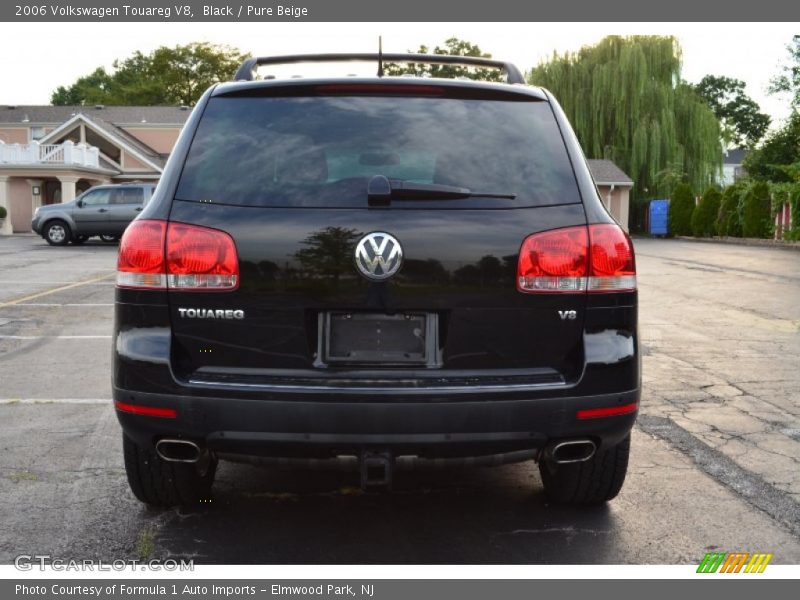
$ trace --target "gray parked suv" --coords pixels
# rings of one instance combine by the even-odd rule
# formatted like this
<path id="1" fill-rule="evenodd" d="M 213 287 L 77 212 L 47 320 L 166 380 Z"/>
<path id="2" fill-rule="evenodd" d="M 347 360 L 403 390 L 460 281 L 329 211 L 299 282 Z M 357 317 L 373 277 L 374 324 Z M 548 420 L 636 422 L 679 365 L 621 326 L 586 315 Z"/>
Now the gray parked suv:
<path id="1" fill-rule="evenodd" d="M 65 203 L 45 205 L 37 209 L 32 220 L 32 230 L 39 234 L 51 245 L 81 244 L 93 236 L 100 236 L 106 241 L 118 240 L 127 226 L 141 211 L 152 195 L 156 185 L 152 183 L 134 183 L 132 184 L 103 185 L 90 188 L 73 201 Z"/>

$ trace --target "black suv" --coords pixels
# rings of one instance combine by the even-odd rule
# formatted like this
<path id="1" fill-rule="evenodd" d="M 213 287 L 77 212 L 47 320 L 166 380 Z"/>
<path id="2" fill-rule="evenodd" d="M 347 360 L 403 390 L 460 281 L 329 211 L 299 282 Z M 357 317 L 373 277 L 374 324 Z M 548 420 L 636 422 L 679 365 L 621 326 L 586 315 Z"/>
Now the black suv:
<path id="1" fill-rule="evenodd" d="M 209 496 L 218 459 L 358 457 L 362 485 L 389 484 L 396 464 L 431 459 L 479 464 L 538 459 L 545 492 L 553 502 L 596 505 L 615 497 L 623 484 L 640 393 L 636 279 L 632 241 L 603 207 L 574 133 L 555 99 L 545 90 L 527 85 L 513 64 L 462 57 L 382 54 L 302 56 L 248 59 L 233 82 L 212 86 L 198 102 L 175 147 L 151 202 L 126 231 L 119 250 L 114 339 L 113 390 L 130 486 L 138 499 L 153 505 L 191 504 Z M 257 67 L 278 62 L 374 60 L 380 65 L 376 78 L 255 79 Z M 441 63 L 504 69 L 508 83 L 382 76 L 382 60 Z"/>

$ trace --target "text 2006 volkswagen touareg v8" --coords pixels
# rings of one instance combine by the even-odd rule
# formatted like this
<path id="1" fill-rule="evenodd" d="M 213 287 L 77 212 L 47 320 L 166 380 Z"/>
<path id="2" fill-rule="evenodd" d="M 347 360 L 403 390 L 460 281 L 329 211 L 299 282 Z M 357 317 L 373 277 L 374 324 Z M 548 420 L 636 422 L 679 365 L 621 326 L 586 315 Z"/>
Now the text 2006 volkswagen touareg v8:
<path id="1" fill-rule="evenodd" d="M 394 77 L 256 80 L 257 70 L 282 58 L 248 59 L 234 81 L 210 88 L 197 104 L 178 141 L 151 202 L 123 235 L 118 260 L 113 378 L 115 407 L 123 429 L 125 463 L 131 488 L 138 499 L 153 505 L 189 504 L 208 497 L 219 459 L 250 457 L 358 457 L 363 485 L 389 483 L 396 460 L 470 459 L 475 463 L 536 458 L 546 494 L 556 503 L 599 504 L 616 496 L 623 484 L 640 393 L 635 263 L 631 240 L 604 209 L 575 136 L 556 100 L 545 90 L 525 85 L 515 66 L 486 60 L 443 56 L 383 55 L 383 59 L 457 63 L 504 69 L 509 83 Z M 343 56 L 314 55 L 305 61 L 341 60 Z M 376 54 L 345 57 L 381 61 Z"/>

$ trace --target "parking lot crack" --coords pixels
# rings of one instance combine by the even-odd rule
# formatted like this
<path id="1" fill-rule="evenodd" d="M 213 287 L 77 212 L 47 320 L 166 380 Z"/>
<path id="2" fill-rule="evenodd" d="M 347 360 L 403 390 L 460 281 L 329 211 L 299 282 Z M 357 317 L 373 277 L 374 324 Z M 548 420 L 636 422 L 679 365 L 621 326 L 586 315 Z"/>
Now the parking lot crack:
<path id="1" fill-rule="evenodd" d="M 669 418 L 647 415 L 641 415 L 638 420 L 638 426 L 645 432 L 665 440 L 678 450 L 689 457 L 704 472 L 739 495 L 756 508 L 767 514 L 787 528 L 795 535 L 800 535 L 800 504 L 791 495 L 780 490 L 756 474 L 744 468 L 720 451 L 706 444 Z"/>

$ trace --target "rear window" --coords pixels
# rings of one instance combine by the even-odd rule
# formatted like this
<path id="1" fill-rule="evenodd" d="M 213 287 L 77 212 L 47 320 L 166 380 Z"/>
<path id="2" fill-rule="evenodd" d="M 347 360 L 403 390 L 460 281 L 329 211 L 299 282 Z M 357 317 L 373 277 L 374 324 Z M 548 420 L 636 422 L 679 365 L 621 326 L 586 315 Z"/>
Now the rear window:
<path id="1" fill-rule="evenodd" d="M 313 96 L 309 97 L 219 97 L 209 100 L 189 151 L 176 194 L 178 199 L 238 205 L 277 207 L 362 207 L 367 205 L 367 184 L 375 174 L 394 180 L 453 185 L 488 194 L 516 194 L 513 199 L 477 197 L 454 200 L 424 200 L 392 199 L 392 207 L 512 207 L 580 203 L 578 188 L 557 123 L 548 104 L 534 99 L 521 101 L 387 96 Z"/>

